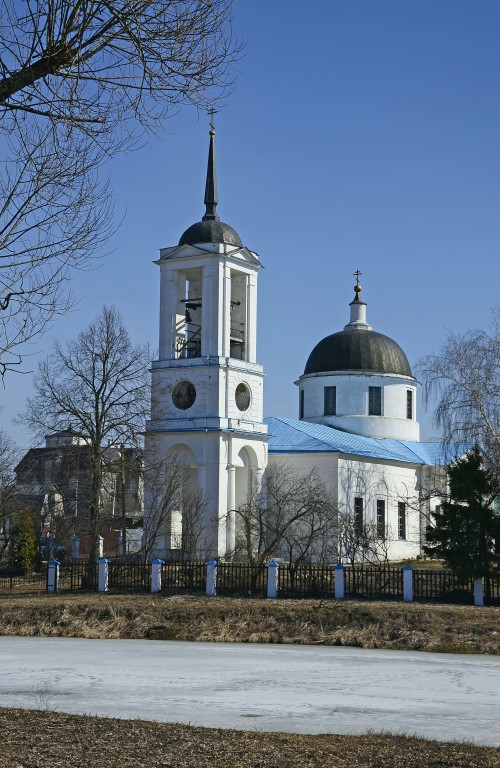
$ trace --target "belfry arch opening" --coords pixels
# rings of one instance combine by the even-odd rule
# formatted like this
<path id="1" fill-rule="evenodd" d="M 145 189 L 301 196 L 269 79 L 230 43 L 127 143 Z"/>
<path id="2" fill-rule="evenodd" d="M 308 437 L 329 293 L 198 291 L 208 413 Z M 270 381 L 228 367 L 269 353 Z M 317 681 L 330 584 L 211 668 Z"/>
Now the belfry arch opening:
<path id="1" fill-rule="evenodd" d="M 230 357 L 242 360 L 248 360 L 247 337 L 247 288 L 248 276 L 243 273 L 235 271 L 231 271 L 230 322 Z"/>
<path id="2" fill-rule="evenodd" d="M 175 354 L 176 359 L 201 357 L 202 321 L 202 269 L 193 269 L 177 273 L 177 308 L 176 315 Z"/>

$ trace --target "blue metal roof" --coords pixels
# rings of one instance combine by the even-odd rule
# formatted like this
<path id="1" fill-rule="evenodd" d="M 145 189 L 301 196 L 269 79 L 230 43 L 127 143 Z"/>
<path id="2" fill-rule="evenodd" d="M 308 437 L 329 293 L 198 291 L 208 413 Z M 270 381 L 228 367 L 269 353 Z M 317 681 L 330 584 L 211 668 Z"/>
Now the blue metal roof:
<path id="1" fill-rule="evenodd" d="M 407 463 L 435 466 L 447 463 L 443 444 L 439 442 L 426 443 L 388 439 L 379 439 L 360 436 L 322 425 L 291 419 L 269 417 L 264 420 L 269 430 L 269 454 L 297 453 L 334 452 Z"/>

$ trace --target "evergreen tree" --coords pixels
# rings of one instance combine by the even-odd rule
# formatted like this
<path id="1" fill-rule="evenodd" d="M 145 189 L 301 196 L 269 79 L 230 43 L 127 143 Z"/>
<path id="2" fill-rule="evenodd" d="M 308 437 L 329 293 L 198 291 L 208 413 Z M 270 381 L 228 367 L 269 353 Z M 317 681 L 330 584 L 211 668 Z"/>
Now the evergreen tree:
<path id="1" fill-rule="evenodd" d="M 495 539 L 500 539 L 500 517 L 495 514 L 494 501 L 498 493 L 497 483 L 491 473 L 484 469 L 480 450 L 476 447 L 464 457 L 458 460 L 448 468 L 449 488 L 449 497 L 443 501 L 439 512 L 433 514 L 433 524 L 427 527 L 427 544 L 424 548 L 425 554 L 441 559 L 461 578 L 478 577 L 488 577 L 492 568 L 499 565 L 500 557 L 495 554 Z"/>
<path id="2" fill-rule="evenodd" d="M 38 552 L 36 530 L 34 521 L 28 508 L 23 508 L 19 516 L 18 522 L 14 534 L 14 545 L 13 549 L 14 559 L 14 564 L 21 570 L 23 574 L 27 574 L 31 572 Z"/>

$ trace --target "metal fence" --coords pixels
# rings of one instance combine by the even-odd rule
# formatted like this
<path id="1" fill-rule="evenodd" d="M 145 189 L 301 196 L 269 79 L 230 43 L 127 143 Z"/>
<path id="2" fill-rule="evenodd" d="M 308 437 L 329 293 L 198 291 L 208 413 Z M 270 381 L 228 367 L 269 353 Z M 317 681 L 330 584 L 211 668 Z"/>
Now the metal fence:
<path id="1" fill-rule="evenodd" d="M 450 603 L 473 604 L 474 600 L 474 584 L 472 578 L 464 580 L 458 578 L 451 570 L 425 569 L 414 569 L 413 574 L 414 600 L 433 601 L 444 603 Z M 498 585 L 498 577 L 496 580 Z"/>
<path id="2" fill-rule="evenodd" d="M 403 569 L 394 567 L 384 566 L 355 565 L 343 567 L 345 599 L 403 600 Z M 278 571 L 278 598 L 312 598 L 333 599 L 335 592 L 335 567 L 331 565 L 307 564 L 296 565 L 280 564 Z M 413 601 L 428 602 L 474 604 L 474 579 L 459 579 L 451 570 L 434 568 L 413 569 Z M 217 564 L 217 595 L 265 597 L 267 593 L 268 568 L 264 565 L 254 565 L 247 563 L 222 563 Z M 161 565 L 161 593 L 166 594 L 205 594 L 206 588 L 207 566 L 202 562 L 168 562 Z M 115 559 L 108 562 L 108 589 L 112 592 L 146 593 L 151 591 L 152 583 L 151 563 L 133 562 Z M 35 572 L 23 576 L 11 566 L 0 569 L 0 594 L 16 594 L 43 592 L 47 590 L 47 564 L 45 563 Z M 98 570 L 90 572 L 86 561 L 74 560 L 59 566 L 58 592 L 97 590 Z M 500 605 L 500 574 L 494 574 L 483 580 L 484 604 Z"/>
<path id="3" fill-rule="evenodd" d="M 30 592 L 46 591 L 47 585 L 47 565 L 43 563 L 41 567 L 38 571 L 27 574 L 23 574 L 13 566 L 4 567 L 0 569 L 0 593 L 11 593 L 20 594 Z"/>
<path id="4" fill-rule="evenodd" d="M 298 566 L 288 565 L 280 566 L 278 573 L 278 593 L 280 597 L 289 598 L 331 598 L 334 593 L 334 576 L 335 570 L 334 566 L 311 564 L 313 565 L 302 565 Z"/>
<path id="5" fill-rule="evenodd" d="M 267 591 L 267 569 L 265 565 L 259 565 L 255 566 L 248 563 L 220 563 L 217 568 L 217 594 L 223 595 L 252 596 L 265 596 Z"/>
<path id="6" fill-rule="evenodd" d="M 202 562 L 172 562 L 162 564 L 162 592 L 166 594 L 204 594 L 206 587 L 206 565 Z"/>
<path id="7" fill-rule="evenodd" d="M 401 568 L 369 566 L 356 566 L 346 566 L 344 570 L 344 593 L 346 598 L 358 598 L 380 600 L 403 600 L 403 577 Z"/>

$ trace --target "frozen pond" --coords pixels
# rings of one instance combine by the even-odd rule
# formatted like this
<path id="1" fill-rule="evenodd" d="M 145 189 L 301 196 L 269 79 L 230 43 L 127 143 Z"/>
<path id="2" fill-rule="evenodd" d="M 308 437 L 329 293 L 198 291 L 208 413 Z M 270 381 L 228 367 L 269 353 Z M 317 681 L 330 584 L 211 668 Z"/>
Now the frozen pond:
<path id="1" fill-rule="evenodd" d="M 0 706 L 51 708 L 60 711 L 184 723 L 216 727 L 314 733 L 365 733 L 368 729 L 421 735 L 442 740 L 470 740 L 481 744 L 500 745 L 500 658 L 475 655 L 434 654 L 331 647 L 191 643 L 159 641 L 0 637 Z"/>

